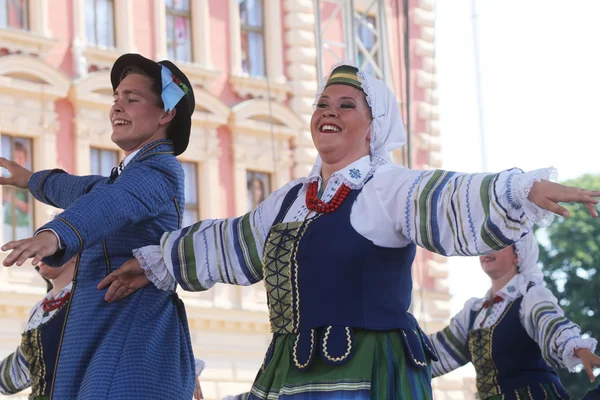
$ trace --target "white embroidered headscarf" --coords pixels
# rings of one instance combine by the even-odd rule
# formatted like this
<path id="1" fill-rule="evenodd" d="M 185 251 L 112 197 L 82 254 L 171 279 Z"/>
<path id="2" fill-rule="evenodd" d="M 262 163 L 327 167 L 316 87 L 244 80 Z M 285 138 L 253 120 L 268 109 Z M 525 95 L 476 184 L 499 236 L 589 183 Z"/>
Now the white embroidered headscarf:
<path id="1" fill-rule="evenodd" d="M 515 252 L 518 258 L 518 276 L 517 285 L 520 292 L 524 295 L 527 293 L 527 288 L 530 282 L 534 283 L 536 285 L 542 285 L 543 281 L 543 273 L 538 265 L 539 251 L 539 247 L 533 231 L 524 236 L 514 244 L 515 248 Z"/>
<path id="2" fill-rule="evenodd" d="M 371 109 L 372 118 L 370 129 L 371 136 L 370 147 L 370 152 L 373 162 L 378 164 L 392 162 L 392 151 L 401 147 L 406 143 L 406 135 L 399 107 L 394 93 L 388 88 L 384 82 L 359 69 L 357 75 L 366 96 L 367 102 Z M 324 90 L 328 80 L 334 70 L 339 67 L 345 65 L 356 67 L 353 63 L 347 62 L 337 64 L 333 67 L 316 95 L 315 106 Z M 322 161 L 319 155 L 314 166 L 320 168 Z"/>

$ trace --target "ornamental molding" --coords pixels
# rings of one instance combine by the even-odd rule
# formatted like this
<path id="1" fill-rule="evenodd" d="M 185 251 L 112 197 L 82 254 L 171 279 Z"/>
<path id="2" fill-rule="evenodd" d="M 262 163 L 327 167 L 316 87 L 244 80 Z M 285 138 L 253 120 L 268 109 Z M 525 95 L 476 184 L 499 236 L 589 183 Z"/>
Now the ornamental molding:
<path id="1" fill-rule="evenodd" d="M 11 53 L 19 53 L 32 56 L 36 56 L 42 59 L 45 59 L 49 52 L 60 40 L 51 38 L 30 31 L 2 28 L 4 29 L 0 29 L 0 43 L 2 43 L 2 47 L 6 48 Z"/>
<path id="2" fill-rule="evenodd" d="M 231 110 L 231 114 L 229 118 L 229 125 L 235 135 L 242 132 L 248 134 L 255 135 L 266 139 L 272 136 L 279 139 L 288 139 L 297 136 L 302 130 L 305 124 L 299 116 L 287 107 L 279 103 L 262 99 L 251 99 L 235 105 Z"/>
<path id="3" fill-rule="evenodd" d="M 293 163 L 289 140 L 283 139 L 272 141 L 270 137 L 262 137 L 251 134 L 240 133 L 235 135 L 232 146 L 233 146 L 234 159 L 236 164 L 243 165 L 258 171 L 273 172 L 282 168 L 289 168 Z"/>
<path id="4" fill-rule="evenodd" d="M 116 49 L 100 45 L 96 46 L 87 44 L 83 46 L 81 50 L 81 54 L 85 59 L 87 71 L 110 70 L 112 66 L 119 56 L 121 56 L 123 52 Z"/>
<path id="5" fill-rule="evenodd" d="M 208 89 L 210 89 L 212 83 L 216 80 L 222 75 L 222 71 L 211 68 L 209 68 L 197 63 L 191 63 L 187 62 L 177 61 L 177 65 L 188 78 L 193 86 Z M 194 87 L 194 92 L 198 91 Z M 197 98 L 195 103 L 198 103 Z"/>
<path id="6" fill-rule="evenodd" d="M 31 97 L 20 97 L 18 92 L 3 92 L 1 83 L 0 86 L 0 124 L 3 133 L 15 134 L 27 137 L 39 137 L 46 134 L 50 135 L 54 135 L 59 125 L 57 119 L 57 115 L 54 111 L 54 101 L 50 99 L 39 100 Z"/>
<path id="7" fill-rule="evenodd" d="M 31 97 L 36 97 L 41 101 L 48 99 L 54 100 L 67 97 L 71 82 L 64 74 L 45 62 L 35 57 L 18 54 L 6 55 L 0 58 L 0 87 L 3 92 L 11 92 L 17 95 L 23 95 Z"/>
<path id="8" fill-rule="evenodd" d="M 290 85 L 285 82 L 278 82 L 270 80 L 266 78 L 260 78 L 243 75 L 230 75 L 229 80 L 233 90 L 242 98 L 256 98 L 271 99 L 280 102 L 284 102 L 292 91 Z"/>

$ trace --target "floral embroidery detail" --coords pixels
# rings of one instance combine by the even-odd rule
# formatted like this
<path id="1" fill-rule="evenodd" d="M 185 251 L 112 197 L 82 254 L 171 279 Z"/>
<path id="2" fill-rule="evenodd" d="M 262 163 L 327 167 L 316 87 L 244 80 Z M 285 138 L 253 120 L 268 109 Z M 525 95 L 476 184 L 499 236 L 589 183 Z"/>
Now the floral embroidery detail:
<path id="1" fill-rule="evenodd" d="M 356 168 L 353 168 L 349 170 L 350 177 L 354 179 L 360 179 L 362 175 L 360 171 Z"/>
<path id="2" fill-rule="evenodd" d="M 172 74 L 171 76 L 173 80 L 174 84 L 175 83 L 182 89 L 186 96 L 187 94 L 188 96 L 189 89 L 187 85 L 186 85 L 182 82 L 174 75 Z"/>
<path id="3" fill-rule="evenodd" d="M 511 285 L 507 287 L 507 291 L 510 293 L 514 293 L 516 290 L 517 289 L 513 286 Z"/>

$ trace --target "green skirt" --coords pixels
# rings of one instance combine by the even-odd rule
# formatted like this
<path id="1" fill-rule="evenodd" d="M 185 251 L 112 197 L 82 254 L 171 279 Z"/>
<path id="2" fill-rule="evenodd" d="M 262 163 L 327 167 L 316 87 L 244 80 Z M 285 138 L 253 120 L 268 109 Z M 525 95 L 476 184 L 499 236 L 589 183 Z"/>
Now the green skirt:
<path id="1" fill-rule="evenodd" d="M 335 365 L 326 362 L 319 354 L 315 355 L 309 367 L 302 371 L 295 367 L 293 359 L 294 345 L 297 335 L 283 335 L 275 337 L 268 354 L 265 364 L 257 376 L 250 393 L 246 393 L 233 398 L 240 400 L 294 399 L 329 400 L 432 400 L 431 375 L 430 361 L 419 366 L 413 365 L 411 351 L 403 341 L 401 331 L 355 331 L 353 337 L 353 355 L 345 364 Z M 421 354 L 426 349 L 420 348 Z"/>

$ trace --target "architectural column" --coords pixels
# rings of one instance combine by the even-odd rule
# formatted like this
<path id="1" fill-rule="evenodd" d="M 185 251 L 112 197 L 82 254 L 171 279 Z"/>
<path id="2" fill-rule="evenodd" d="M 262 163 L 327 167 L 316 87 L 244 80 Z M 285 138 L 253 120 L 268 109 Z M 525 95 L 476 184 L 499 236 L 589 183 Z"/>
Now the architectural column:
<path id="1" fill-rule="evenodd" d="M 267 0 L 265 10 L 265 35 L 266 67 L 267 75 L 271 81 L 278 83 L 285 83 L 286 79 L 283 72 L 283 44 L 281 24 L 281 4 L 280 0 Z"/>
<path id="2" fill-rule="evenodd" d="M 205 68 L 209 69 L 213 68 L 211 58 L 211 49 L 210 42 L 211 38 L 210 29 L 210 19 L 209 0 L 195 0 L 191 2 L 191 12 L 193 25 L 192 30 L 192 50 L 193 62 Z"/>
<path id="3" fill-rule="evenodd" d="M 31 31 L 45 37 L 50 37 L 51 33 L 48 24 L 48 9 L 49 3 L 45 0 L 29 0 L 30 10 L 35 12 L 30 12 L 29 15 Z"/>
<path id="4" fill-rule="evenodd" d="M 230 49 L 231 71 L 231 75 L 238 76 L 242 76 L 242 58 L 240 42 L 241 33 L 240 24 L 241 24 L 238 0 L 229 0 L 229 15 Z"/>
<path id="5" fill-rule="evenodd" d="M 166 37 L 166 11 L 165 4 L 164 0 L 154 0 L 155 34 L 155 60 L 163 60 L 168 58 L 167 46 Z"/>
<path id="6" fill-rule="evenodd" d="M 137 52 L 134 40 L 134 25 L 131 21 L 131 15 L 135 14 L 132 0 L 116 0 L 114 12 L 115 18 L 114 22 L 115 32 L 115 47 L 124 53 Z"/>
<path id="7" fill-rule="evenodd" d="M 314 97 L 319 85 L 317 81 L 316 62 L 315 24 L 314 5 L 312 0 L 284 0 L 285 14 L 285 30 L 286 58 L 288 65 L 288 75 L 292 88 L 293 96 L 290 101 L 290 107 L 304 120 L 306 128 L 294 140 L 294 159 L 295 165 L 293 171 L 293 178 L 304 176 L 308 174 L 315 160 L 317 154 L 313 144 L 309 129 L 310 120 L 313 110 Z"/>
<path id="8" fill-rule="evenodd" d="M 73 8 L 72 12 L 73 16 L 73 27 L 74 31 L 72 47 L 71 51 L 73 56 L 74 70 L 77 78 L 82 78 L 87 75 L 88 67 L 87 61 L 84 54 L 84 51 L 87 44 L 85 28 L 84 0 L 73 0 Z"/>

